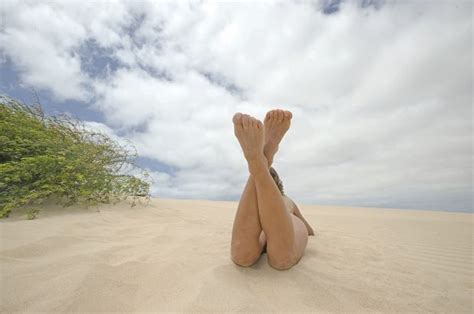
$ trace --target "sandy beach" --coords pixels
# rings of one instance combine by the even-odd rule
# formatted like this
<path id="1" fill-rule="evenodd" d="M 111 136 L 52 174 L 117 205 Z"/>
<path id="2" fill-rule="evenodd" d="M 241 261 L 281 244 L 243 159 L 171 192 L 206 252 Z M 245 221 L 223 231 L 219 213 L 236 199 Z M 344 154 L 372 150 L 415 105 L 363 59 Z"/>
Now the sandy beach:
<path id="1" fill-rule="evenodd" d="M 77 207 L 64 209 L 52 207 L 42 211 L 37 219 L 30 221 L 19 215 L 0 221 L 1 244 L 0 251 L 1 275 L 0 312 L 161 312 L 342 312 L 433 312 L 472 313 L 473 307 L 472 214 L 407 210 L 300 205 L 302 212 L 316 231 L 316 236 L 310 238 L 305 254 L 298 264 L 287 271 L 278 271 L 267 265 L 265 253 L 253 267 L 245 268 L 234 265 L 230 259 L 229 244 L 236 203 L 193 200 L 152 199 L 150 203 L 130 208 L 126 203 L 87 209 Z"/>

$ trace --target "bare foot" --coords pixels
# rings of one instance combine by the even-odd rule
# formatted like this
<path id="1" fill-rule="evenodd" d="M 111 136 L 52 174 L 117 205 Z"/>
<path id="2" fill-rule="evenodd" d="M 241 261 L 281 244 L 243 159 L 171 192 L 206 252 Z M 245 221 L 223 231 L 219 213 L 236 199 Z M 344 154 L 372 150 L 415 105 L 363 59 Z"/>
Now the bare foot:
<path id="1" fill-rule="evenodd" d="M 264 155 L 267 157 L 268 163 L 270 166 L 273 161 L 273 157 L 276 153 L 278 151 L 279 145 L 283 137 L 290 127 L 292 115 L 290 111 L 275 109 L 277 110 L 272 110 L 267 113 L 264 121 L 265 135 Z"/>
<path id="2" fill-rule="evenodd" d="M 234 132 L 240 144 L 245 157 L 249 164 L 250 169 L 256 162 L 259 167 L 262 162 L 266 166 L 267 162 L 263 154 L 264 140 L 264 130 L 262 122 L 246 114 L 236 113 L 233 118 L 234 128 Z"/>

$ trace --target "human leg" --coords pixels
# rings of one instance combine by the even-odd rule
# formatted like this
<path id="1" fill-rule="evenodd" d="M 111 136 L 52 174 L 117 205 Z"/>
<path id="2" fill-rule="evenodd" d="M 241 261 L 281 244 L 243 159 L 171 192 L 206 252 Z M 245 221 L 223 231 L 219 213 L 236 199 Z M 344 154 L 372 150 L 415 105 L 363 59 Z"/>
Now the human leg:
<path id="1" fill-rule="evenodd" d="M 266 237 L 262 230 L 259 219 L 257 198 L 254 180 L 250 174 L 239 201 L 233 224 L 231 244 L 231 258 L 234 263 L 241 266 L 249 266 L 255 263 L 259 258 L 266 243 Z M 250 116 L 238 113 L 233 118 L 234 127 L 236 136 L 242 132 L 244 117 L 247 124 Z"/>
<path id="2" fill-rule="evenodd" d="M 245 266 L 249 266 L 255 263 L 258 259 L 262 251 L 265 244 L 266 238 L 262 238 L 262 229 L 260 224 L 255 186 L 252 176 L 249 176 L 238 205 L 233 224 L 231 246 L 231 258 L 236 265 Z"/>

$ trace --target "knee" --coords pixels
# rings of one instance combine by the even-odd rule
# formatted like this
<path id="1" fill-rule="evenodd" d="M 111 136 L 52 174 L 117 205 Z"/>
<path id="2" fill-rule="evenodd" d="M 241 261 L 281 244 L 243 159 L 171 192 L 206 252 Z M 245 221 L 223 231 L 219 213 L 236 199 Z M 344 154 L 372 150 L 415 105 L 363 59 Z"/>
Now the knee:
<path id="1" fill-rule="evenodd" d="M 293 256 L 289 255 L 284 255 L 276 257 L 276 256 L 267 255 L 268 264 L 273 268 L 279 270 L 287 270 L 291 268 L 295 263 Z"/>
<path id="2" fill-rule="evenodd" d="M 251 266 L 256 263 L 257 260 L 259 259 L 260 255 L 245 253 L 244 254 L 240 253 L 233 253 L 231 256 L 232 261 L 238 266 L 247 267 Z"/>
<path id="3" fill-rule="evenodd" d="M 241 245 L 241 243 L 237 242 L 232 244 L 231 251 L 231 258 L 234 263 L 239 266 L 247 267 L 252 265 L 258 260 L 260 256 L 260 252 L 257 247 L 253 248 L 249 247 L 249 245 L 245 246 Z"/>
<path id="4" fill-rule="evenodd" d="M 258 259 L 258 255 L 257 257 L 253 256 L 249 256 L 235 255 L 236 256 L 232 256 L 232 260 L 236 266 L 248 267 L 253 265 Z"/>

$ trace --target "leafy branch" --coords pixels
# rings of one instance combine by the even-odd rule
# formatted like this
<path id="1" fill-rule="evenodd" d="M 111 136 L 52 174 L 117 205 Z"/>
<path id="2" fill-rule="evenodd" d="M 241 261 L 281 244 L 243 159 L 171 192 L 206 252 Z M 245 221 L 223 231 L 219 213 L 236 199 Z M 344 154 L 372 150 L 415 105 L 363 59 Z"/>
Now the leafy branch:
<path id="1" fill-rule="evenodd" d="M 134 146 L 123 146 L 104 134 L 88 129 L 81 121 L 65 115 L 55 116 L 46 116 L 40 105 L 32 106 L 26 105 L 6 96 L 0 96 L 0 217 L 7 217 L 13 209 L 27 205 L 41 203 L 52 197 L 65 206 L 77 203 L 94 204 L 118 201 L 133 196 L 133 206 L 137 198 L 141 196 L 149 197 L 150 178 L 146 172 L 133 164 L 137 154 Z M 124 168 L 135 170 L 136 176 L 126 174 Z"/>

